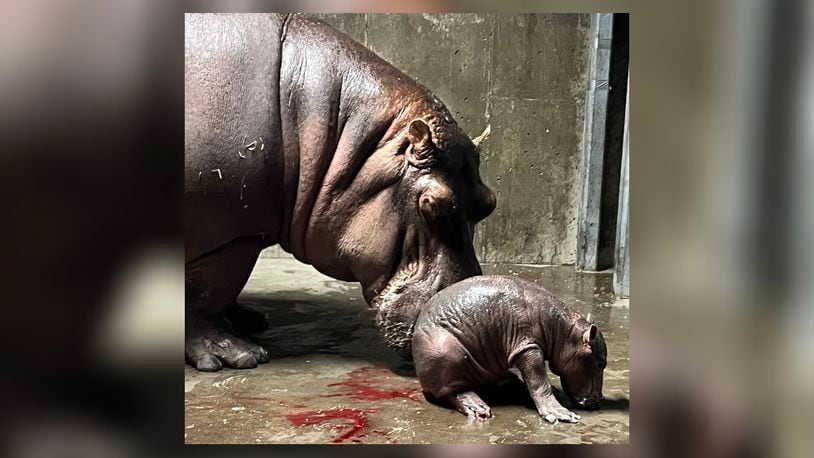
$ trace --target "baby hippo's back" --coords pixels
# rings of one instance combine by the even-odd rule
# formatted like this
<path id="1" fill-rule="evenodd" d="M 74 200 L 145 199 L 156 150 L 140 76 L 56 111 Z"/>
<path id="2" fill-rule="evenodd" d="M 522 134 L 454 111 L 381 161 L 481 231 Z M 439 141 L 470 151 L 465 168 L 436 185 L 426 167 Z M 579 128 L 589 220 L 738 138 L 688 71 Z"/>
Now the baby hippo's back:
<path id="1" fill-rule="evenodd" d="M 447 396 L 446 392 L 463 386 L 488 385 L 507 379 L 510 362 L 513 356 L 534 345 L 541 338 L 539 326 L 538 313 L 530 313 L 530 307 L 548 306 L 550 300 L 557 301 L 548 292 L 533 283 L 514 278 L 497 276 L 475 276 L 454 284 L 434 295 L 422 311 L 416 323 L 413 340 L 413 355 L 417 373 L 425 390 L 438 397 Z"/>

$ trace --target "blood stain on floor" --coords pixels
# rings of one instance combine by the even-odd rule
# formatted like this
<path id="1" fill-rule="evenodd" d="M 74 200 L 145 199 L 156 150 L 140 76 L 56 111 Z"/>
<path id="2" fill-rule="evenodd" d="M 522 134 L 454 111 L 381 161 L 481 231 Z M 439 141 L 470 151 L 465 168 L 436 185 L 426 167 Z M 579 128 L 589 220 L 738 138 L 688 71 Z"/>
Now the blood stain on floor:
<path id="1" fill-rule="evenodd" d="M 361 442 L 361 438 L 365 436 L 368 425 L 366 413 L 374 413 L 378 411 L 377 409 L 365 409 L 365 410 L 345 408 L 332 409 L 304 412 L 285 416 L 294 426 L 299 427 L 316 425 L 320 425 L 338 420 L 342 420 L 346 422 L 334 425 L 332 429 L 345 432 L 332 440 L 335 443 L 341 443 L 350 439 L 354 442 Z"/>
<path id="2" fill-rule="evenodd" d="M 388 369 L 381 367 L 363 367 L 352 371 L 348 374 L 349 379 L 345 381 L 329 384 L 330 387 L 345 387 L 350 390 L 350 397 L 356 400 L 371 401 L 389 400 L 402 398 L 420 402 L 423 397 L 419 389 L 413 388 L 402 390 L 382 390 L 373 386 L 372 385 L 380 382 L 376 370 L 380 372 Z M 331 397 L 342 396 L 345 394 L 330 394 L 323 397 Z"/>

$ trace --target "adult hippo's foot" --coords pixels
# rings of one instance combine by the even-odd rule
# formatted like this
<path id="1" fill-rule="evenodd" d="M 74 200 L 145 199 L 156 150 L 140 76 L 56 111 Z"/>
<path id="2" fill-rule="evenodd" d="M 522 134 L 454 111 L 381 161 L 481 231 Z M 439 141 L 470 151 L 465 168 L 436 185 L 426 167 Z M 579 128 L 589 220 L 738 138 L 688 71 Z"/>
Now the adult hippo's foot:
<path id="1" fill-rule="evenodd" d="M 235 333 L 247 335 L 257 331 L 258 318 L 265 322 L 261 314 L 235 306 L 235 300 L 246 283 L 263 245 L 257 237 L 244 237 L 235 240 L 203 256 L 186 263 L 185 270 L 186 282 L 186 331 L 185 354 L 188 363 L 202 371 L 216 371 L 225 366 L 239 369 L 256 367 L 258 363 L 268 362 L 268 353 L 258 345 L 237 337 Z"/>
<path id="2" fill-rule="evenodd" d="M 238 369 L 253 368 L 260 363 L 265 363 L 269 361 L 268 353 L 260 346 L 237 337 L 224 329 L 217 328 L 204 322 L 199 322 L 188 326 L 185 347 L 185 353 L 187 361 L 198 370 L 210 372 L 219 370 L 224 366 Z"/>

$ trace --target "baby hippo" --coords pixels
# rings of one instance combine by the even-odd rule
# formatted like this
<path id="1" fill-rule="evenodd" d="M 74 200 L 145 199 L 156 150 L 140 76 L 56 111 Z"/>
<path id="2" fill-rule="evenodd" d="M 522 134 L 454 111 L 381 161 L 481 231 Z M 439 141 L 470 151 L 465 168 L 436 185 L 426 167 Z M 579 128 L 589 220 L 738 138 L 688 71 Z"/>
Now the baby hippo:
<path id="1" fill-rule="evenodd" d="M 423 390 L 438 399 L 447 400 L 458 410 L 471 418 L 483 420 L 491 418 L 491 408 L 473 391 L 480 387 L 504 383 L 512 378 L 510 368 L 518 369 L 541 417 L 550 422 L 577 422 L 581 417 L 566 409 L 555 399 L 546 371 L 545 361 L 549 362 L 552 372 L 560 377 L 564 391 L 584 408 L 597 409 L 602 398 L 603 371 L 606 365 L 607 351 L 603 336 L 594 324 L 568 308 L 548 291 L 532 282 L 501 276 L 475 276 L 452 285 L 432 297 L 420 314 L 415 326 L 412 345 L 415 368 Z"/>

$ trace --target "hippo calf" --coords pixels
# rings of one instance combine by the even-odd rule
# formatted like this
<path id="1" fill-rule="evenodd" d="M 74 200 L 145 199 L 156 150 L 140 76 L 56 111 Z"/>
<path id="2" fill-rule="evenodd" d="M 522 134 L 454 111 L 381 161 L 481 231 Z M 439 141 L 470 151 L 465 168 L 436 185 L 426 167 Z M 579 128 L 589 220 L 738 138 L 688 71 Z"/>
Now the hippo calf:
<path id="1" fill-rule="evenodd" d="M 545 361 L 549 362 L 552 372 L 560 377 L 564 391 L 582 406 L 589 409 L 598 408 L 602 396 L 603 372 L 606 365 L 607 352 L 603 335 L 593 323 L 589 313 L 588 319 L 569 309 L 547 290 L 531 282 L 500 276 L 476 276 L 464 280 L 444 289 L 432 297 L 420 314 L 415 326 L 412 345 L 415 368 L 423 390 L 439 400 L 448 400 L 459 412 L 482 421 L 491 417 L 491 408 L 472 390 L 512 380 L 511 369 L 516 367 L 528 389 L 540 415 L 550 422 L 577 422 L 581 417 L 562 406 L 555 398 L 546 372 Z"/>

